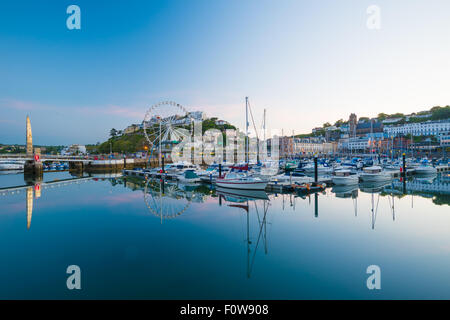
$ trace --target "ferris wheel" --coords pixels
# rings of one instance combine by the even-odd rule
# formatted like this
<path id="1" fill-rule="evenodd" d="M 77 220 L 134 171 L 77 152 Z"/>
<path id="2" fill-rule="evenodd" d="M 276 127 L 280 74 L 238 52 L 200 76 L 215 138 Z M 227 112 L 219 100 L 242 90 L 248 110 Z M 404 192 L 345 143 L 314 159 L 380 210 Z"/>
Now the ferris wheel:
<path id="1" fill-rule="evenodd" d="M 174 184 L 169 184 L 162 180 L 148 180 L 144 189 L 144 200 L 149 211 L 154 215 L 161 218 L 161 222 L 166 219 L 172 219 L 177 217 L 184 213 L 190 205 L 191 201 L 185 197 L 185 193 Z"/>
<path id="2" fill-rule="evenodd" d="M 164 101 L 153 105 L 146 112 L 143 123 L 144 132 L 145 136 L 151 147 L 151 151 L 158 150 L 158 152 L 161 156 L 162 146 L 163 144 L 178 143 L 182 141 L 185 137 L 189 136 L 189 131 L 188 129 L 192 121 L 187 110 L 181 105 L 172 101 Z"/>

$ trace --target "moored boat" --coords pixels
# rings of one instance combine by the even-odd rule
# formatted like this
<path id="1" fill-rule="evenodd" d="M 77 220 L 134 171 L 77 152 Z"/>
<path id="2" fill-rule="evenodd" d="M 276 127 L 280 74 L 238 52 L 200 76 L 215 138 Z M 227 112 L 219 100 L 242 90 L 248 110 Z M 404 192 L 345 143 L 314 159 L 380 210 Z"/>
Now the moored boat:
<path id="1" fill-rule="evenodd" d="M 349 170 L 341 169 L 343 170 L 338 170 L 334 172 L 332 179 L 333 184 L 338 185 L 353 185 L 358 184 L 359 180 L 359 178 L 358 174 L 354 173 L 353 173 Z"/>
<path id="2" fill-rule="evenodd" d="M 428 160 L 423 160 L 420 165 L 415 168 L 415 173 L 419 175 L 433 175 L 437 173 L 437 169 L 429 164 Z"/>
<path id="3" fill-rule="evenodd" d="M 366 182 L 370 182 L 387 181 L 392 179 L 392 175 L 388 172 L 383 170 L 380 166 L 370 166 L 372 167 L 367 167 L 363 169 L 363 171 L 359 176 L 362 181 Z"/>
<path id="4" fill-rule="evenodd" d="M 253 176 L 248 174 L 248 166 L 244 166 L 242 167 L 231 167 L 230 171 L 226 173 L 223 177 L 219 177 L 215 180 L 215 184 L 219 187 L 226 188 L 238 189 L 255 190 L 265 190 L 266 187 L 269 181 L 261 178 Z"/>

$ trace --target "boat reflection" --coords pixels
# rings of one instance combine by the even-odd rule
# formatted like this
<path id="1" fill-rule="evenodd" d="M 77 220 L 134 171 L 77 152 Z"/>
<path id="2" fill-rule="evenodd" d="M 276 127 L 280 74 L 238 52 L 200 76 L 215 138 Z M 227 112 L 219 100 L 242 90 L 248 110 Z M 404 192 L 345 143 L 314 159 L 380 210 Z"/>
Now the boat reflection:
<path id="1" fill-rule="evenodd" d="M 264 253 L 268 254 L 267 235 L 267 214 L 270 204 L 270 200 L 266 192 L 261 190 L 248 190 L 217 188 L 216 191 L 219 197 L 219 205 L 222 205 L 222 199 L 226 202 L 227 206 L 244 209 L 246 216 L 246 234 L 247 256 L 247 278 L 250 278 L 259 245 L 262 240 L 264 244 Z M 250 221 L 251 203 L 253 203 L 254 210 L 258 223 L 258 233 L 255 245 L 251 238 L 250 227 Z M 263 206 L 259 208 L 258 203 Z"/>
<path id="2" fill-rule="evenodd" d="M 347 185 L 337 186 L 337 185 L 332 187 L 331 192 L 335 194 L 336 197 L 341 198 L 356 198 L 358 195 L 358 186 L 357 184 L 355 185 Z"/>

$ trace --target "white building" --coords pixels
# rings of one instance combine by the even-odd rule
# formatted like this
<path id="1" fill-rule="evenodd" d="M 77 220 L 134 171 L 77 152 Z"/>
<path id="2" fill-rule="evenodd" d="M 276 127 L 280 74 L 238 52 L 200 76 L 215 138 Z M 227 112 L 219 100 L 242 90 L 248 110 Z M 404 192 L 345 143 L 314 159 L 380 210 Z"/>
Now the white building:
<path id="1" fill-rule="evenodd" d="M 440 137 L 440 145 L 443 147 L 450 147 L 450 132 L 449 132 L 442 134 Z"/>
<path id="2" fill-rule="evenodd" d="M 395 123 L 403 119 L 401 118 L 389 118 L 382 121 L 383 124 L 390 124 Z"/>
<path id="3" fill-rule="evenodd" d="M 368 137 L 356 137 L 352 138 L 344 139 L 339 143 L 339 149 L 348 150 L 365 150 L 369 148 L 370 146 L 370 138 Z"/>
<path id="4" fill-rule="evenodd" d="M 73 144 L 73 145 L 66 147 L 62 150 L 61 151 L 61 155 L 68 155 L 66 156 L 73 155 L 83 155 L 87 154 L 87 151 L 85 146 L 83 145 Z"/>
<path id="5" fill-rule="evenodd" d="M 437 136 L 445 132 L 450 132 L 450 121 L 448 118 L 447 120 L 437 121 L 431 121 L 415 123 L 410 123 L 394 126 L 385 126 L 384 130 L 389 136 L 408 135 L 412 134 L 414 136 Z"/>
<path id="6" fill-rule="evenodd" d="M 315 138 L 307 139 L 303 139 L 296 138 L 294 141 L 294 154 L 329 154 L 335 152 L 335 148 L 336 144 L 323 142 L 323 139 L 313 139 Z"/>
<path id="7" fill-rule="evenodd" d="M 216 120 L 215 123 L 217 125 L 223 125 L 228 124 L 228 122 L 224 120 Z"/>
<path id="8" fill-rule="evenodd" d="M 205 113 L 202 111 L 193 111 L 188 113 L 188 117 L 189 117 L 195 120 L 204 120 L 205 118 Z"/>

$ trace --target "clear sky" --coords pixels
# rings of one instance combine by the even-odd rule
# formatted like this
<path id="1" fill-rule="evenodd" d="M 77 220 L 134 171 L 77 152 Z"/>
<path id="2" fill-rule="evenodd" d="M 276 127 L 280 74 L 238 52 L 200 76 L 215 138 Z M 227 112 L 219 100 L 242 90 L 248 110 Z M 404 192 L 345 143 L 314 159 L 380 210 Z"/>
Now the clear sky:
<path id="1" fill-rule="evenodd" d="M 335 1 L 239 0 L 121 1 L 70 0 L 38 1 L 4 0 L 0 7 L 0 143 L 25 143 L 25 116 L 30 114 L 35 144 L 51 144 L 94 143 L 106 139 L 111 128 L 124 129 L 128 124 L 141 122 L 147 108 L 160 101 L 173 100 L 192 110 L 204 110 L 208 115 L 222 118 L 242 127 L 244 123 L 244 96 L 249 96 L 257 123 L 262 123 L 263 108 L 267 109 L 267 126 L 295 133 L 310 132 L 313 127 L 348 117 L 352 111 L 359 116 L 374 116 L 381 112 L 389 113 L 398 112 L 408 113 L 427 109 L 433 106 L 450 104 L 450 0 L 385 1 L 345 0 Z M 68 30 L 66 26 L 66 7 L 76 3 L 81 9 L 81 30 Z M 367 29 L 367 7 L 374 4 L 381 8 L 381 30 Z"/>

